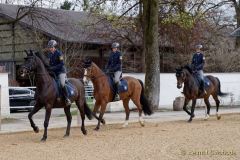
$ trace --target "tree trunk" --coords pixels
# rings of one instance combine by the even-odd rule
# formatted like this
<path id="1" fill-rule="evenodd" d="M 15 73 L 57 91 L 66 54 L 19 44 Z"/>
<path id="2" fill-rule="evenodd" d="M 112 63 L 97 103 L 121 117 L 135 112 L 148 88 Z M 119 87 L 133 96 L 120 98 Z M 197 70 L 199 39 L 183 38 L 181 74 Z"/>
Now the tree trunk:
<path id="1" fill-rule="evenodd" d="M 236 16 L 237 24 L 237 28 L 239 28 L 240 26 L 240 7 L 239 3 L 235 3 L 234 6 L 235 4 L 234 8 L 235 7 Z M 239 49 L 240 47 L 240 37 L 236 37 L 235 45 L 235 49 Z"/>
<path id="2" fill-rule="evenodd" d="M 160 57 L 159 56 L 158 35 L 158 0 L 143 0 L 143 8 L 144 28 L 144 41 L 145 61 L 146 68 L 145 83 L 145 88 L 146 96 L 149 101 L 150 104 L 153 109 L 157 109 L 159 105 L 160 89 L 160 70 L 159 61 Z"/>
<path id="3" fill-rule="evenodd" d="M 139 0 L 139 23 L 142 31 L 144 31 L 144 25 L 143 10 L 143 0 Z M 141 60 L 142 64 L 146 64 L 145 63 L 145 54 L 144 39 L 144 34 L 143 37 L 142 46 L 143 48 L 141 52 Z M 146 71 L 145 66 L 146 65 L 143 65 L 142 68 L 141 72 L 145 72 Z"/>

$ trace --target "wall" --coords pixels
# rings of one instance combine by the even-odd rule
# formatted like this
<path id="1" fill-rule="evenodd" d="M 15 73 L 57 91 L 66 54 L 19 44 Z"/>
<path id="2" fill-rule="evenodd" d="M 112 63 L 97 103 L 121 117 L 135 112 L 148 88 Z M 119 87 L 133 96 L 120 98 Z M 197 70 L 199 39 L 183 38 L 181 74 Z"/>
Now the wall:
<path id="1" fill-rule="evenodd" d="M 1 93 L 1 113 L 2 117 L 8 117 L 10 115 L 9 100 L 8 82 L 8 73 L 0 73 L 0 77 Z"/>
<path id="2" fill-rule="evenodd" d="M 235 105 L 240 105 L 240 73 L 207 73 L 204 75 L 211 75 L 215 76 L 219 78 L 221 82 L 221 88 L 222 92 L 226 92 L 231 93 L 231 94 L 223 98 L 220 97 L 221 105 L 228 105 L 226 106 Z M 176 78 L 174 73 L 161 73 L 160 76 L 160 98 L 159 109 L 163 108 L 172 109 L 173 107 L 173 102 L 175 98 L 179 96 L 184 96 L 181 94 L 182 90 L 183 89 L 177 89 L 177 83 Z M 108 111 L 118 111 L 123 110 L 122 102 L 118 103 L 120 102 L 116 103 L 114 102 L 108 105 Z M 130 76 L 134 77 L 143 81 L 144 79 L 145 74 L 140 73 L 140 74 L 133 73 L 133 74 L 128 73 L 124 73 L 123 76 Z M 203 100 L 198 100 L 197 103 L 198 106 L 203 106 L 205 105 Z M 210 100 L 211 105 L 215 106 L 215 102 L 211 97 Z M 134 108 L 135 107 L 132 102 L 131 104 L 130 102 L 130 108 Z"/>
<path id="3" fill-rule="evenodd" d="M 14 24 L 9 24 L 7 25 L 0 25 L 0 57 L 1 65 L 6 64 L 6 69 L 8 73 L 9 71 L 9 78 L 11 79 L 15 79 L 16 67 L 15 65 L 21 64 L 24 59 L 26 55 L 24 51 L 25 50 L 31 49 L 38 50 L 40 49 L 44 39 L 43 35 L 27 27 L 18 24 L 12 25 Z M 0 17 L 0 22 L 3 21 L 7 21 L 7 19 L 3 17 Z"/>

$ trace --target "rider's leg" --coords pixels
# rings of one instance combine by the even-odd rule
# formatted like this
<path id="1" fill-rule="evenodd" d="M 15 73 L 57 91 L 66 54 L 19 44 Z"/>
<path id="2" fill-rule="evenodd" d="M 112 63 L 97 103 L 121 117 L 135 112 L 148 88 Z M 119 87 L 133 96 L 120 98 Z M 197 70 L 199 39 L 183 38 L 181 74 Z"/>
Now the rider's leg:
<path id="1" fill-rule="evenodd" d="M 68 105 L 71 105 L 71 102 L 69 98 L 67 93 L 67 89 L 65 85 L 66 77 L 66 73 L 63 73 L 59 74 L 60 83 L 62 88 L 63 94 L 66 101 L 67 106 Z"/>
<path id="2" fill-rule="evenodd" d="M 114 80 L 115 84 L 119 84 L 120 83 L 120 79 L 122 72 L 121 71 L 117 71 L 115 72 L 114 73 Z"/>
<path id="3" fill-rule="evenodd" d="M 115 100 L 119 100 L 120 99 L 118 93 L 119 93 L 118 89 L 118 85 L 122 82 L 120 82 L 120 78 L 122 73 L 121 71 L 118 71 L 114 72 L 114 78 L 115 86 L 117 93 L 115 99 Z"/>
<path id="4" fill-rule="evenodd" d="M 204 79 L 203 70 L 199 70 L 198 73 L 198 75 L 201 80 L 200 85 L 200 89 L 202 93 L 206 94 L 204 83 Z"/>

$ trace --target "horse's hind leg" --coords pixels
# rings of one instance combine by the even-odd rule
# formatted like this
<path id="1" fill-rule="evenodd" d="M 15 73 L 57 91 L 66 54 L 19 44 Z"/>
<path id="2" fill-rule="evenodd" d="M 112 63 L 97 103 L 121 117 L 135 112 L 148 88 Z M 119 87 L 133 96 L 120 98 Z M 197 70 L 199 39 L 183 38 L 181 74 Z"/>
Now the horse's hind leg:
<path id="1" fill-rule="evenodd" d="M 132 100 L 137 107 L 139 112 L 139 122 L 141 126 L 144 126 L 144 121 L 142 117 L 142 107 L 140 102 L 140 96 L 139 94 L 139 98 L 134 97 L 133 99 L 132 97 Z M 138 98 L 139 100 L 137 100 Z"/>
<path id="2" fill-rule="evenodd" d="M 47 137 L 47 129 L 49 124 L 49 120 L 51 115 L 52 107 L 49 103 L 48 105 L 46 105 L 45 122 L 44 120 L 44 133 L 42 138 L 41 141 L 46 141 Z"/>
<path id="3" fill-rule="evenodd" d="M 70 106 L 66 106 L 64 109 L 65 114 L 67 119 L 67 127 L 66 132 L 64 136 L 64 137 L 68 137 L 70 134 L 70 129 L 71 125 L 72 117 L 70 110 Z"/>
<path id="4" fill-rule="evenodd" d="M 216 115 L 218 120 L 220 120 L 221 119 L 221 115 L 218 113 L 220 101 L 219 100 L 217 94 L 213 94 L 215 95 L 212 95 L 216 103 Z"/>
<path id="5" fill-rule="evenodd" d="M 207 107 L 207 112 L 206 110 L 205 118 L 203 119 L 207 120 L 209 118 L 210 114 L 210 110 L 211 106 L 208 99 L 210 97 L 206 97 L 205 99 L 204 97 L 204 101 Z"/>
<path id="6" fill-rule="evenodd" d="M 81 130 L 84 135 L 88 134 L 87 133 L 86 129 L 85 128 L 85 123 L 84 125 L 85 118 L 84 103 L 83 101 L 76 101 L 76 104 L 80 112 L 81 117 L 82 121 Z"/>
<path id="7" fill-rule="evenodd" d="M 33 115 L 39 111 L 42 107 L 42 106 L 37 103 L 36 104 L 32 110 L 28 115 L 28 118 L 30 122 L 31 126 L 36 134 L 37 133 L 39 132 L 39 129 L 35 124 L 32 118 Z"/>
<path id="8" fill-rule="evenodd" d="M 129 116 L 130 112 L 128 104 L 129 104 L 129 100 L 131 99 L 128 98 L 123 100 L 123 105 L 125 110 L 126 116 L 125 121 L 123 125 L 123 127 L 127 127 L 128 125 Z"/>

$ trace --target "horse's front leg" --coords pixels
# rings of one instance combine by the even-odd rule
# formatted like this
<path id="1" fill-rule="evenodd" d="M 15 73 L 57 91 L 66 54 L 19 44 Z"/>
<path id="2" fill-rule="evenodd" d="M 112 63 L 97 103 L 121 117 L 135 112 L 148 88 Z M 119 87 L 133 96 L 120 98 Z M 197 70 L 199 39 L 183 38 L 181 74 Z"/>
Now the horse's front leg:
<path id="1" fill-rule="evenodd" d="M 191 99 L 189 99 L 185 97 L 183 109 L 188 115 L 190 115 L 192 114 L 188 111 L 187 106 L 190 100 Z"/>
<path id="2" fill-rule="evenodd" d="M 35 124 L 32 118 L 32 116 L 40 110 L 40 109 L 44 106 L 40 105 L 37 101 L 34 107 L 30 113 L 28 114 L 28 118 L 30 122 L 31 126 L 36 134 L 37 133 L 39 132 L 39 129 Z"/>
<path id="3" fill-rule="evenodd" d="M 41 141 L 46 141 L 47 137 L 47 130 L 49 122 L 49 121 L 51 114 L 52 109 L 52 105 L 48 104 L 46 106 L 45 120 L 44 123 L 44 133 L 42 138 Z"/>
<path id="4" fill-rule="evenodd" d="M 188 122 L 191 122 L 194 117 L 195 117 L 194 112 L 196 103 L 196 99 L 192 99 L 192 105 L 190 119 L 189 118 Z"/>
<path id="5" fill-rule="evenodd" d="M 100 102 L 96 100 L 95 105 L 94 103 L 94 108 L 92 114 L 98 121 L 99 119 L 99 118 L 96 113 L 98 112 L 100 106 Z M 105 124 L 105 120 L 103 118 L 101 121 L 102 124 Z"/>
<path id="6" fill-rule="evenodd" d="M 131 99 L 128 98 L 123 100 L 123 105 L 125 110 L 126 116 L 125 121 L 123 125 L 124 128 L 128 126 L 129 117 L 130 113 L 129 106 L 129 100 Z M 141 125 L 140 119 L 141 115 L 140 116 L 141 112 L 139 112 L 139 121 Z M 138 105 L 137 107 L 139 107 Z"/>
<path id="7" fill-rule="evenodd" d="M 107 102 L 102 102 L 101 104 L 101 108 L 99 117 L 97 126 L 96 126 L 95 130 L 99 130 L 100 128 L 100 123 L 101 123 L 103 119 L 103 115 L 104 115 L 107 104 Z"/>
<path id="8" fill-rule="evenodd" d="M 72 116 L 70 110 L 70 106 L 66 106 L 65 105 L 64 110 L 67 120 L 67 127 L 66 132 L 64 136 L 64 137 L 68 137 L 70 134 L 70 129 L 72 120 Z"/>

